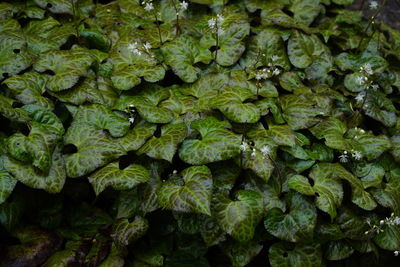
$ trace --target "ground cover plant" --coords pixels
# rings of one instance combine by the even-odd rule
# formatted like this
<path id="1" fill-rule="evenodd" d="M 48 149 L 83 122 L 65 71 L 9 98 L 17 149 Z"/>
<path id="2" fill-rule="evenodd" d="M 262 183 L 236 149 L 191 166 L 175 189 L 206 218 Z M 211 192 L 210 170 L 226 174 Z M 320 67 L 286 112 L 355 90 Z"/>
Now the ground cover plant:
<path id="1" fill-rule="evenodd" d="M 1 1 L 0 9 L 0 266 L 327 266 L 395 266 L 400 249 L 400 68 L 400 33 L 375 20 L 386 1 L 363 2 L 375 15 L 364 20 L 360 11 L 351 11 L 345 8 L 353 0 L 142 0 L 93 1 L 89 0 L 29 0 L 25 1 Z"/>

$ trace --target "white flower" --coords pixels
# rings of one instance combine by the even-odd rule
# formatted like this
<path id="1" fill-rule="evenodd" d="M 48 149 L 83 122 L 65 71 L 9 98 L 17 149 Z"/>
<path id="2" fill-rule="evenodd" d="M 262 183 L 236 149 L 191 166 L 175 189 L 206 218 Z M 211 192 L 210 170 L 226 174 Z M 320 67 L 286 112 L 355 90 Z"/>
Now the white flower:
<path id="1" fill-rule="evenodd" d="M 368 63 L 367 63 L 360 67 L 360 70 L 363 71 L 369 75 L 372 75 L 373 73 L 373 71 L 371 65 Z"/>
<path id="2" fill-rule="evenodd" d="M 359 151 L 355 151 L 352 153 L 352 157 L 356 160 L 360 160 L 362 157 L 362 153 Z"/>
<path id="3" fill-rule="evenodd" d="M 359 85 L 363 85 L 365 82 L 365 78 L 367 77 L 363 76 L 357 76 L 357 78 L 356 79 Z"/>
<path id="4" fill-rule="evenodd" d="M 272 74 L 276 76 L 280 74 L 280 70 L 277 68 L 274 69 Z"/>
<path id="5" fill-rule="evenodd" d="M 369 4 L 369 8 L 374 10 L 378 8 L 379 5 L 377 1 L 371 1 Z"/>
<path id="6" fill-rule="evenodd" d="M 134 43 L 130 43 L 128 46 L 128 50 L 129 50 L 133 53 L 139 55 L 141 55 L 141 51 L 138 48 L 138 43 L 136 42 Z"/>
<path id="7" fill-rule="evenodd" d="M 375 84 L 373 85 L 371 85 L 371 87 L 373 90 L 377 90 L 379 87 L 379 85 Z"/>
<path id="8" fill-rule="evenodd" d="M 208 20 L 208 24 L 209 28 L 214 29 L 216 25 L 216 19 L 214 18 L 210 18 L 212 19 Z"/>
<path id="9" fill-rule="evenodd" d="M 339 156 L 339 159 L 341 163 L 347 163 L 348 161 L 348 156 L 344 154 L 343 154 Z"/>
<path id="10" fill-rule="evenodd" d="M 255 79 L 259 81 L 259 79 L 260 81 L 263 77 L 262 73 L 257 72 L 255 76 Z"/>
<path id="11" fill-rule="evenodd" d="M 177 174 L 179 172 L 177 170 L 173 170 L 173 174 Z"/>
<path id="12" fill-rule="evenodd" d="M 396 216 L 393 220 L 393 224 L 398 225 L 400 225 L 400 217 L 398 217 Z"/>
<path id="13" fill-rule="evenodd" d="M 147 2 L 144 8 L 146 11 L 150 11 L 154 9 L 154 7 L 152 3 L 150 1 L 148 4 Z"/>
<path id="14" fill-rule="evenodd" d="M 256 157 L 256 150 L 257 149 L 253 148 L 251 155 L 252 158 Z"/>
<path id="15" fill-rule="evenodd" d="M 267 145 L 265 146 L 263 146 L 260 150 L 263 155 L 264 156 L 266 157 L 270 155 L 271 151 L 271 147 Z"/>
<path id="16" fill-rule="evenodd" d="M 218 24 L 221 24 L 224 20 L 223 16 L 220 14 L 217 15 L 217 20 Z"/>
<path id="17" fill-rule="evenodd" d="M 278 60 L 279 58 L 280 57 L 276 55 L 272 55 L 274 56 L 271 56 L 271 60 L 274 62 Z"/>
<path id="18" fill-rule="evenodd" d="M 147 52 L 148 51 L 152 48 L 152 47 L 150 43 L 146 42 L 143 46 Z"/>
<path id="19" fill-rule="evenodd" d="M 218 35 L 222 35 L 226 32 L 221 28 L 219 27 L 218 30 Z"/>
<path id="20" fill-rule="evenodd" d="M 128 119 L 129 123 L 133 124 L 134 122 L 134 118 L 131 117 Z"/>
<path id="21" fill-rule="evenodd" d="M 240 150 L 242 151 L 246 151 L 249 147 L 249 146 L 246 142 L 242 142 L 240 146 Z"/>
<path id="22" fill-rule="evenodd" d="M 182 11 L 188 10 L 187 9 L 189 4 L 185 1 L 184 1 L 180 3 L 180 7 Z"/>
<path id="23" fill-rule="evenodd" d="M 400 253 L 400 251 L 394 251 L 394 256 L 398 256 Z"/>
<path id="24" fill-rule="evenodd" d="M 362 102 L 364 100 L 365 94 L 366 93 L 362 92 L 358 94 L 355 98 L 356 101 L 358 102 Z"/>

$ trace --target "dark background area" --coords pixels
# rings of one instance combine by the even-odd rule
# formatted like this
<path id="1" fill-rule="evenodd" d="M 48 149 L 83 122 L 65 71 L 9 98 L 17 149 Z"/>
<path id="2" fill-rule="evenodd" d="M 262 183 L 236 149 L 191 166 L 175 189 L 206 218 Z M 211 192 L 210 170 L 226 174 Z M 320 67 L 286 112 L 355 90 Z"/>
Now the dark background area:
<path id="1" fill-rule="evenodd" d="M 378 18 L 379 21 L 382 21 L 388 25 L 398 30 L 400 30 L 400 0 L 387 0 L 387 2 L 384 8 Z M 353 5 L 350 6 L 351 9 L 359 9 L 362 4 L 363 1 L 365 2 L 364 5 L 364 9 L 363 7 L 365 17 L 369 17 L 373 15 L 376 11 L 373 11 L 369 10 L 369 4 L 370 0 L 359 0 L 355 0 Z M 382 2 L 383 4 L 383 0 L 375 0 L 381 4 Z"/>

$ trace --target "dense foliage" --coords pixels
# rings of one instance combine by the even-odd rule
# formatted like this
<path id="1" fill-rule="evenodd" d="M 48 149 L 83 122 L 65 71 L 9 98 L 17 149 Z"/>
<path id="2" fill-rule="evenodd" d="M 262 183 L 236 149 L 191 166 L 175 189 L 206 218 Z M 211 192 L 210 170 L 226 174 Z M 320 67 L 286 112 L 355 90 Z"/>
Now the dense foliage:
<path id="1" fill-rule="evenodd" d="M 378 262 L 389 264 L 400 251 L 400 155 L 400 34 L 372 18 L 368 20 L 362 19 L 361 11 L 351 11 L 342 7 L 353 0 L 153 0 L 94 1 L 90 0 L 12 0 L 0 4 L 0 265 L 9 266 L 228 266 L 305 266 L 377 266 Z"/>

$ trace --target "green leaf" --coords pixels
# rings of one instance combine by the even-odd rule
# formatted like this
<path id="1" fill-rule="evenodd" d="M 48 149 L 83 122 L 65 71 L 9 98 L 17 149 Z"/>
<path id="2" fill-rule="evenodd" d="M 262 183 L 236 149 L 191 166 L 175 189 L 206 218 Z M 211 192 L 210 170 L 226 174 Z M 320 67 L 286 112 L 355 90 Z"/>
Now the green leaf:
<path id="1" fill-rule="evenodd" d="M 263 214 L 263 200 L 260 194 L 249 190 L 237 190 L 235 200 L 231 200 L 228 196 L 222 193 L 216 195 L 213 201 L 213 215 L 217 218 L 221 228 L 235 239 L 241 242 L 249 241 L 253 238 L 255 229 Z"/>
<path id="2" fill-rule="evenodd" d="M 400 163 L 400 135 L 395 135 L 391 137 L 392 147 L 391 151 L 390 151 L 392 155 L 398 163 L 399 161 Z"/>
<path id="3" fill-rule="evenodd" d="M 74 0 L 73 1 L 67 0 L 34 0 L 36 4 L 42 8 L 46 8 L 50 10 L 52 13 L 61 14 L 65 14 L 74 15 L 73 6 L 74 2 L 78 2 Z"/>
<path id="4" fill-rule="evenodd" d="M 114 108 L 124 111 L 128 108 L 134 107 L 142 118 L 147 121 L 153 123 L 168 123 L 172 121 L 175 117 L 174 112 L 169 109 L 165 107 L 161 106 L 161 103 L 170 97 L 170 91 L 165 88 L 160 87 L 156 86 L 146 88 L 137 95 L 133 96 L 121 96 L 118 102 Z"/>
<path id="5" fill-rule="evenodd" d="M 172 177 L 160 187 L 157 193 L 159 202 L 164 208 L 176 211 L 201 213 L 210 215 L 210 207 L 212 184 L 212 178 L 210 170 L 205 166 L 194 166 L 183 170 L 179 176 Z"/>
<path id="6" fill-rule="evenodd" d="M 294 245 L 285 243 L 284 242 L 280 242 L 272 245 L 269 250 L 269 261 L 272 267 L 301 267 L 305 266 L 310 267 L 315 267 L 322 266 L 322 254 L 319 243 L 307 244 L 298 244 Z"/>
<path id="7" fill-rule="evenodd" d="M 144 47 L 145 43 L 134 41 L 128 36 L 121 38 L 110 52 L 110 60 L 114 66 L 111 79 L 115 87 L 120 90 L 128 90 L 141 83 L 141 76 L 148 82 L 156 82 L 163 79 L 165 74 L 165 70 L 163 66 L 158 64 L 159 63 L 152 51 L 147 51 Z M 128 48 L 133 45 L 136 46 L 140 54 L 135 53 Z"/>
<path id="8" fill-rule="evenodd" d="M 147 231 L 149 226 L 147 219 L 137 216 L 130 223 L 128 219 L 121 219 L 115 222 L 112 227 L 112 233 L 111 235 L 115 243 L 121 246 L 127 246 L 142 237 Z"/>
<path id="9" fill-rule="evenodd" d="M 214 46 L 218 46 L 218 49 L 214 53 L 214 57 L 216 57 L 216 62 L 222 66 L 230 66 L 234 64 L 238 61 L 245 50 L 245 46 L 243 40 L 250 34 L 250 25 L 248 21 L 247 14 L 239 11 L 238 9 L 232 8 L 226 8 L 222 14 L 224 19 L 219 28 L 223 30 L 218 33 L 218 44 L 215 32 L 207 28 L 207 31 L 200 41 L 203 46 L 210 48 Z"/>
<path id="10" fill-rule="evenodd" d="M 93 187 L 97 196 L 107 187 L 112 187 L 116 190 L 126 190 L 131 189 L 141 183 L 145 182 L 149 179 L 150 175 L 148 170 L 141 165 L 133 164 L 121 170 L 118 162 L 113 162 L 98 170 L 89 176 L 88 178 Z"/>
<path id="11" fill-rule="evenodd" d="M 220 121 L 214 117 L 210 116 L 205 119 L 196 121 L 191 124 L 191 128 L 197 130 L 201 136 L 201 140 L 197 139 L 189 139 L 184 141 L 179 151 L 179 157 L 188 164 L 199 165 L 222 160 L 226 160 L 240 153 L 239 147 L 241 143 L 241 136 L 230 131 L 230 124 L 226 121 Z"/>
<path id="12" fill-rule="evenodd" d="M 248 99 L 252 98 L 253 94 L 250 90 L 240 87 L 225 87 L 222 92 L 216 96 L 215 104 L 218 109 L 230 120 L 234 122 L 241 123 L 256 123 L 260 118 L 260 112 L 258 108 L 252 103 L 243 103 Z"/>
<path id="13" fill-rule="evenodd" d="M 46 77 L 42 75 L 35 72 L 28 72 L 21 75 L 16 75 L 6 79 L 3 83 L 8 86 L 15 96 L 15 98 L 24 104 L 37 104 L 47 108 L 52 108 L 53 104 L 51 100 L 41 95 L 45 92 L 45 86 L 47 79 Z"/>
<path id="14" fill-rule="evenodd" d="M 276 208 L 269 211 L 264 221 L 264 225 L 268 232 L 277 237 L 283 240 L 294 242 L 306 241 L 312 239 L 314 227 L 315 229 L 317 215 L 315 207 L 311 204 L 302 196 L 296 192 L 292 192 L 285 196 L 285 198 L 288 204 L 288 213 L 283 213 L 280 209 Z"/>
<path id="15" fill-rule="evenodd" d="M 26 136 L 20 133 L 16 133 L 9 138 L 7 144 L 8 148 L 8 152 L 13 158 L 26 163 L 28 162 L 32 162 L 33 166 L 37 168 L 41 171 L 47 174 L 51 165 L 51 159 L 54 148 L 63 135 L 64 131 L 63 125 L 57 116 L 49 110 L 40 106 L 34 105 L 27 105 L 22 108 L 29 114 L 32 119 L 30 123 L 31 130 L 28 136 Z"/>
<path id="16" fill-rule="evenodd" d="M 182 36 L 177 38 L 173 41 L 164 45 L 161 49 L 165 59 L 166 64 L 170 65 L 175 74 L 180 77 L 184 81 L 190 83 L 196 81 L 200 73 L 200 69 L 198 67 L 194 67 L 193 65 L 200 62 L 208 64 L 212 58 L 211 53 L 208 49 L 200 45 L 198 41 L 192 37 L 188 36 Z"/>
<path id="17" fill-rule="evenodd" d="M 119 141 L 122 147 L 127 151 L 129 151 L 138 150 L 146 141 L 149 138 L 153 135 L 157 128 L 155 124 L 151 124 L 145 121 L 141 121 L 132 129 L 128 131 L 126 135 L 119 139 Z"/>
<path id="18" fill-rule="evenodd" d="M 316 99 L 313 99 L 304 95 L 295 95 L 291 94 L 289 95 L 285 95 L 280 98 L 283 113 L 283 117 L 287 122 L 292 129 L 293 130 L 297 130 L 307 128 L 312 126 L 319 122 L 320 120 L 319 116 L 329 111 L 330 107 L 323 106 L 316 101 Z"/>
<path id="19" fill-rule="evenodd" d="M 320 0 L 293 0 L 290 9 L 294 14 L 294 19 L 298 22 L 305 25 L 309 26 L 319 14 L 320 12 L 324 10 L 322 6 L 320 4 Z"/>
<path id="20" fill-rule="evenodd" d="M 329 50 L 320 40 L 317 36 L 313 35 L 307 35 L 298 31 L 294 31 L 291 35 L 288 42 L 288 52 L 289 58 L 292 64 L 297 68 L 301 68 L 303 69 L 309 67 L 313 62 L 319 58 L 324 57 L 328 54 L 330 54 Z M 298 1 L 298 3 L 302 4 L 302 1 Z"/>
<path id="21" fill-rule="evenodd" d="M 250 241 L 250 242 L 243 243 L 235 241 L 230 241 L 232 242 L 224 243 L 222 245 L 224 253 L 230 258 L 233 267 L 240 267 L 245 266 L 249 263 L 250 263 L 253 258 L 258 255 L 263 247 L 263 246 L 255 242 Z"/>
<path id="22" fill-rule="evenodd" d="M 77 148 L 77 153 L 68 154 L 64 156 L 66 163 L 67 176 L 73 178 L 83 176 L 116 159 L 120 156 L 126 153 L 122 146 L 104 131 L 82 122 L 83 123 L 73 123 L 68 129 L 64 137 L 64 141 L 65 145 L 73 145 Z"/>
<path id="23" fill-rule="evenodd" d="M 87 74 L 89 68 L 94 61 L 94 57 L 89 50 L 77 47 L 77 48 L 70 50 L 55 50 L 49 51 L 41 55 L 34 65 L 34 69 L 39 72 L 52 71 L 55 75 L 50 75 L 46 84 L 46 88 L 51 91 L 57 92 L 68 89 L 77 84 L 79 79 Z"/>
<path id="24" fill-rule="evenodd" d="M 283 69 L 288 70 L 290 69 L 290 63 L 286 53 L 284 42 L 282 38 L 278 32 L 271 28 L 266 28 L 268 29 L 264 29 L 256 35 L 251 38 L 249 46 L 245 55 L 240 62 L 247 67 L 254 67 L 252 68 L 268 65 L 268 63 L 272 63 L 276 66 L 282 67 Z M 277 57 L 277 59 L 272 62 L 271 56 Z"/>
<path id="25" fill-rule="evenodd" d="M 32 61 L 32 57 L 26 49 L 26 40 L 20 32 L 19 27 L 18 28 L 6 33 L 6 32 L 2 33 L 0 27 L 0 77 L 2 78 L 17 74 L 21 71 L 29 67 Z"/>
<path id="26" fill-rule="evenodd" d="M 374 238 L 374 242 L 381 248 L 387 250 L 399 250 L 400 246 L 400 227 L 397 225 L 385 225 L 382 230 L 384 231 L 378 233 Z"/>
<path id="27" fill-rule="evenodd" d="M 156 137 L 154 136 L 145 143 L 137 152 L 139 155 L 144 153 L 153 158 L 158 159 L 163 159 L 172 162 L 172 159 L 176 151 L 178 146 L 186 136 L 187 132 L 187 126 L 183 123 L 178 123 L 176 124 L 168 124 L 161 127 L 161 137 Z"/>
<path id="28" fill-rule="evenodd" d="M 387 127 L 391 127 L 396 124 L 397 118 L 395 112 L 397 112 L 391 100 L 385 97 L 383 93 L 376 91 L 368 91 L 368 94 L 366 94 L 366 99 L 364 104 L 363 109 L 366 115 L 382 123 Z"/>
<path id="29" fill-rule="evenodd" d="M 77 125 L 85 124 L 96 128 L 100 130 L 107 130 L 112 137 L 122 137 L 128 132 L 130 125 L 129 121 L 126 119 L 124 119 L 119 116 L 109 108 L 107 106 L 96 104 L 92 104 L 90 105 L 81 105 L 73 116 L 73 121 L 70 127 Z"/>
<path id="30" fill-rule="evenodd" d="M 17 183 L 17 181 L 10 173 L 6 171 L 3 165 L 3 160 L 1 156 L 0 158 L 0 205 L 4 203 L 11 194 L 13 190 Z"/>
<path id="31" fill-rule="evenodd" d="M 354 250 L 352 246 L 345 240 L 338 240 L 336 241 L 332 241 L 327 244 L 327 247 L 325 251 L 325 256 L 328 260 L 335 261 L 342 260 L 347 258 L 351 256 L 354 252 Z"/>
<path id="32" fill-rule="evenodd" d="M 56 193 L 60 192 L 64 185 L 66 177 L 66 173 L 64 160 L 61 154 L 61 149 L 58 145 L 52 153 L 51 160 L 51 165 L 48 173 L 44 173 L 28 163 L 23 163 L 5 155 L 4 162 L 4 168 L 11 174 L 19 181 L 24 184 L 30 187 L 37 189 L 43 189 L 50 193 Z"/>

